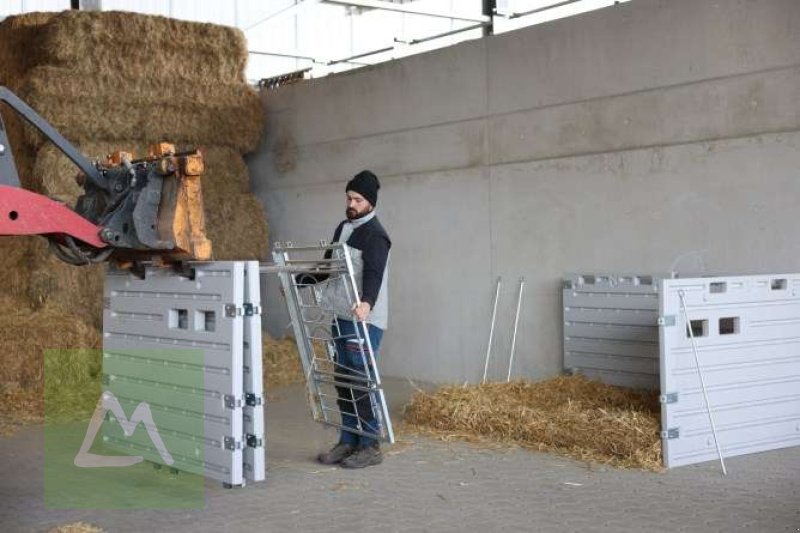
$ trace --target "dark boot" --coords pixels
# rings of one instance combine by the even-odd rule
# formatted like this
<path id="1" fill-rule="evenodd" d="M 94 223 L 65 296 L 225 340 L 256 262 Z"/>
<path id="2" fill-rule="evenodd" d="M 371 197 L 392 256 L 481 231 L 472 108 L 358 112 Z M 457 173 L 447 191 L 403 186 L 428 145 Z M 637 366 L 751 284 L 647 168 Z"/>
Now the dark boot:
<path id="1" fill-rule="evenodd" d="M 320 463 L 328 465 L 338 464 L 357 450 L 353 445 L 343 443 L 339 443 L 328 452 L 320 453 L 317 458 Z"/>
<path id="2" fill-rule="evenodd" d="M 349 468 L 353 469 L 366 467 L 380 464 L 384 460 L 379 445 L 373 445 L 371 446 L 361 447 L 343 460 L 340 465 L 344 468 Z"/>

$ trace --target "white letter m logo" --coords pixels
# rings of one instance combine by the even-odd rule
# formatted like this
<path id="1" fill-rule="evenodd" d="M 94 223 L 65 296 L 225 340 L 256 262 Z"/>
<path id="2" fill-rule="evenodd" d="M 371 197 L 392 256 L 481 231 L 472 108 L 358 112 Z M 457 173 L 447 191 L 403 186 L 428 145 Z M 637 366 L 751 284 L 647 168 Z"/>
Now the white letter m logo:
<path id="1" fill-rule="evenodd" d="M 128 420 L 117 398 L 110 391 L 104 391 L 99 399 L 80 449 L 74 460 L 75 467 L 120 467 L 131 466 L 144 460 L 142 456 L 107 456 L 90 453 L 89 451 L 103 422 L 106 412 L 111 411 L 120 424 L 126 437 L 132 436 L 138 424 L 142 422 L 152 442 L 165 464 L 170 465 L 174 463 L 172 456 L 167 450 L 154 423 L 151 411 L 148 402 L 140 402 Z"/>

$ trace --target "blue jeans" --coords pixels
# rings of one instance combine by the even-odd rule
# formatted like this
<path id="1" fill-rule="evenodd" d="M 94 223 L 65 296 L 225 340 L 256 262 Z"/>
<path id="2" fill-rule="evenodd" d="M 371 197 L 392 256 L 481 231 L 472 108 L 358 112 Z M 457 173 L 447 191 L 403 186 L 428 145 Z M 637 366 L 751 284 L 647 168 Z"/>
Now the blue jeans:
<path id="1" fill-rule="evenodd" d="M 375 417 L 370 400 L 370 395 L 372 395 L 376 405 L 380 406 L 380 397 L 371 393 L 365 393 L 359 397 L 360 391 L 354 390 L 347 387 L 336 387 L 338 394 L 338 403 L 342 416 L 342 425 L 346 428 L 358 429 L 358 421 L 361 420 L 361 430 L 375 434 L 379 433 L 379 422 Z M 364 362 L 362 358 L 361 348 L 355 338 L 356 329 L 353 320 L 336 319 L 336 323 L 332 328 L 336 350 L 336 372 L 341 374 L 358 376 L 365 374 Z M 379 444 L 376 438 L 360 435 L 341 429 L 339 443 L 360 447 L 365 447 Z M 383 334 L 383 330 L 373 325 L 367 324 L 367 331 L 376 361 Z M 363 323 L 358 323 L 361 339 L 366 336 L 363 327 Z M 336 378 L 343 382 L 348 382 L 347 378 Z"/>

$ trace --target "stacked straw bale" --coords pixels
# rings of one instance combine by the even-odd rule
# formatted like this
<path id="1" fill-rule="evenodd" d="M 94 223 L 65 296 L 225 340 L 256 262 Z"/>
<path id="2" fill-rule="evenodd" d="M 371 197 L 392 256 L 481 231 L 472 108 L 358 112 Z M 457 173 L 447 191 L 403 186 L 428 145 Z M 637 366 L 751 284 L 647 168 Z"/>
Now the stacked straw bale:
<path id="1" fill-rule="evenodd" d="M 405 420 L 410 430 L 433 434 L 446 439 L 455 438 L 485 442 L 511 443 L 543 451 L 550 451 L 591 462 L 658 471 L 662 469 L 660 430 L 660 407 L 657 393 L 612 386 L 592 381 L 580 376 L 564 376 L 536 383 L 522 381 L 466 386 L 447 386 L 431 393 L 419 391 L 405 408 Z"/>
<path id="2" fill-rule="evenodd" d="M 167 140 L 181 148 L 201 148 L 206 162 L 203 184 L 207 230 L 217 260 L 266 259 L 267 229 L 261 205 L 249 192 L 249 175 L 242 156 L 257 147 L 263 127 L 263 114 L 257 93 L 245 83 L 244 70 L 248 54 L 243 34 L 238 29 L 129 13 L 67 11 L 59 13 L 34 13 L 8 18 L 0 23 L 0 84 L 8 87 L 42 115 L 87 157 L 100 160 L 114 150 L 127 150 L 141 157 L 152 143 Z M 43 238 L 4 238 L 0 240 L 0 266 L 5 274 L 0 281 L 0 295 L 11 300 L 16 313 L 1 318 L 0 346 L 4 357 L 13 359 L 0 376 L 0 390 L 10 390 L 40 380 L 42 347 L 100 347 L 103 266 L 72 267 L 53 258 Z M 34 129 L 7 109 L 2 109 L 23 187 L 73 204 L 82 191 L 75 181 L 77 168 Z"/>

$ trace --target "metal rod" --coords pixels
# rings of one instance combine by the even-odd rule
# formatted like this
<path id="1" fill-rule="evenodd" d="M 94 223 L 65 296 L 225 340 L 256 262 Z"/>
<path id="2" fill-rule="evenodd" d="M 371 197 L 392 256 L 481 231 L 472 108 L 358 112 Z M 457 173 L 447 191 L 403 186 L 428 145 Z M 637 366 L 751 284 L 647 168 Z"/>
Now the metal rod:
<path id="1" fill-rule="evenodd" d="M 716 448 L 722 469 L 723 475 L 727 475 L 727 471 L 725 465 L 723 456 L 717 435 L 715 424 L 709 399 L 699 359 L 698 352 L 690 320 L 688 314 L 685 298 L 685 294 L 683 290 L 679 290 L 678 293 L 687 327 L 693 352 L 697 370 L 706 406 L 708 416 Z"/>
<path id="2" fill-rule="evenodd" d="M 483 15 L 469 15 L 451 12 L 438 11 L 426 9 L 415 8 L 390 2 L 377 0 L 322 0 L 323 3 L 339 5 L 349 7 L 357 7 L 390 11 L 456 20 L 460 20 L 472 22 L 490 23 L 491 17 Z"/>
<path id="3" fill-rule="evenodd" d="M 322 65 L 329 65 L 331 60 L 317 58 L 315 57 L 287 52 L 275 52 L 265 51 L 249 50 L 248 54 L 297 59 L 310 61 L 315 64 Z M 347 60 L 342 60 L 339 62 L 344 62 L 360 66 L 366 66 L 371 65 L 368 63 L 351 61 Z M 310 71 L 311 67 L 302 70 L 305 71 Z M 276 77 L 271 75 L 270 79 Z"/>
<path id="4" fill-rule="evenodd" d="M 261 55 L 275 57 L 281 57 L 286 58 L 299 59 L 311 61 L 317 63 L 318 61 L 317 59 L 311 56 L 308 56 L 295 53 L 285 52 L 272 52 L 266 51 L 248 50 L 248 54 L 257 55 Z"/>
<path id="5" fill-rule="evenodd" d="M 480 28 L 486 26 L 488 23 L 475 23 L 477 24 L 472 24 L 465 27 L 452 30 L 426 37 L 407 40 L 395 37 L 394 41 L 400 43 L 411 45 L 419 44 L 433 40 L 445 37 L 474 29 Z"/>
<path id="6" fill-rule="evenodd" d="M 346 62 L 351 63 L 353 59 L 357 59 L 390 51 L 394 50 L 394 46 L 390 46 L 370 51 L 361 53 L 344 58 L 330 61 L 327 62 L 326 65 L 333 65 Z"/>
<path id="7" fill-rule="evenodd" d="M 521 276 L 518 295 L 518 299 L 511 346 L 508 369 L 507 380 L 508 383 L 510 380 L 512 369 L 515 351 L 516 338 L 518 329 L 518 323 L 520 314 L 521 304 L 525 282 L 525 278 Z"/>
<path id="8" fill-rule="evenodd" d="M 505 13 L 499 11 L 495 11 L 495 14 L 505 18 L 512 19 L 534 14 L 550 10 L 582 1 L 580 0 L 566 0 L 550 5 L 526 11 Z"/>
<path id="9" fill-rule="evenodd" d="M 488 344 L 485 359 L 484 373 L 483 374 L 482 383 L 486 383 L 489 362 L 490 358 L 495 322 L 502 277 L 498 276 L 496 286 L 490 330 Z"/>

